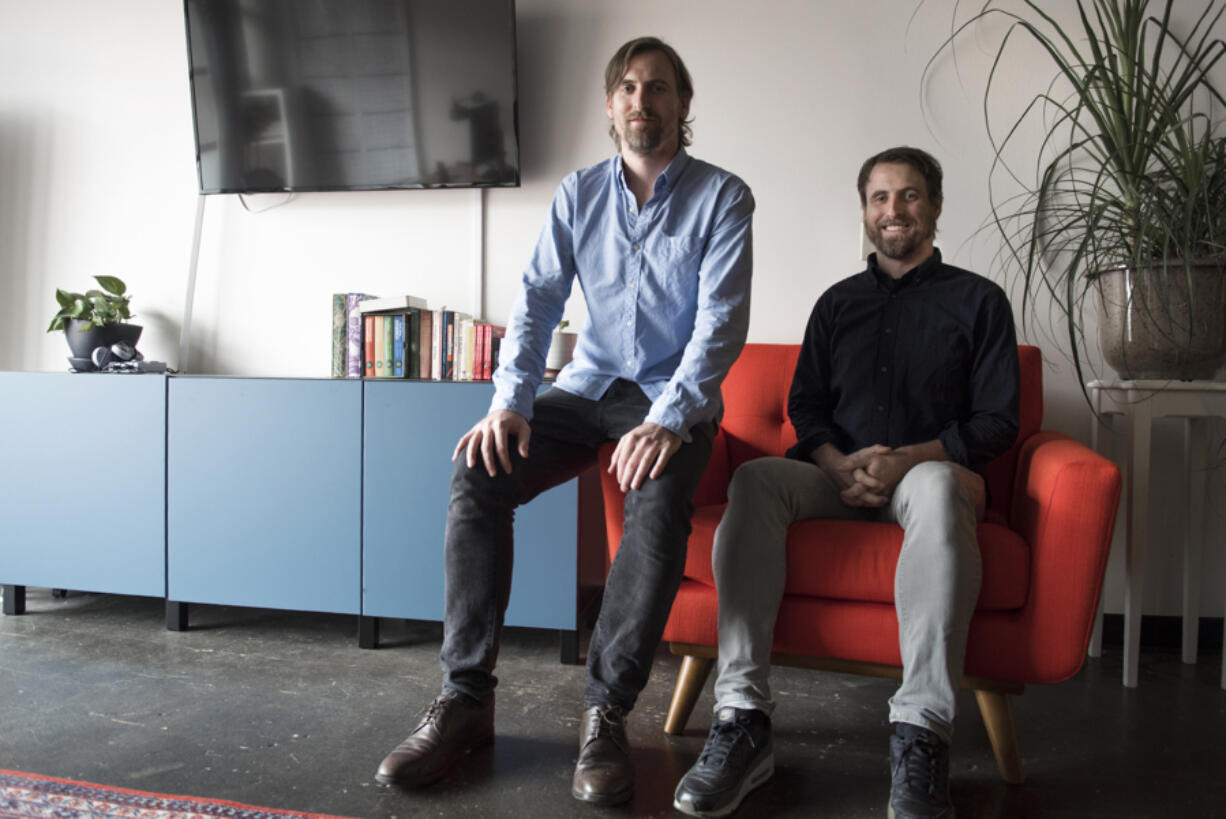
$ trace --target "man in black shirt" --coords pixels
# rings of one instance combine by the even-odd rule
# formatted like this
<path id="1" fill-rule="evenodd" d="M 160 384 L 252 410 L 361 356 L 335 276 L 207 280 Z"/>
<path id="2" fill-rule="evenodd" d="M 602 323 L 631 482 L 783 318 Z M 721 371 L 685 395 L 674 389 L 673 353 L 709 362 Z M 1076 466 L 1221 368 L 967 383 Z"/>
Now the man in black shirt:
<path id="1" fill-rule="evenodd" d="M 943 263 L 933 241 L 942 203 L 940 165 L 925 152 L 906 147 L 887 150 L 865 161 L 858 179 L 865 229 L 876 249 L 864 271 L 836 284 L 819 298 L 807 326 L 787 406 L 799 442 L 782 458 L 761 458 L 740 466 L 730 483 L 728 508 L 714 538 L 713 565 L 719 600 L 719 658 L 715 718 L 702 754 L 676 789 L 675 808 L 696 816 L 725 816 L 773 772 L 768 678 L 775 617 L 786 584 L 786 528 L 797 519 L 822 518 L 896 522 L 906 531 L 894 581 L 904 681 L 890 700 L 892 782 L 889 817 L 954 817 L 948 784 L 949 749 L 968 630 L 982 580 L 976 528 L 986 505 L 985 483 L 977 470 L 1012 446 L 1018 430 L 1019 372 L 1012 310 L 1002 289 L 981 276 Z"/>

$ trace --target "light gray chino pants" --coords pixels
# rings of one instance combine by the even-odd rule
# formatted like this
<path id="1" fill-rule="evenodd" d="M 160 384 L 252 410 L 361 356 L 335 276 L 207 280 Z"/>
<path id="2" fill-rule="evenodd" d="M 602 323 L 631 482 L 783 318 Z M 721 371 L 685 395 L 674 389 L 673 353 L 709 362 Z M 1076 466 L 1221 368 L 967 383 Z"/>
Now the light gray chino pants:
<path id="1" fill-rule="evenodd" d="M 983 516 L 985 492 L 982 476 L 953 462 L 924 462 L 910 470 L 896 488 L 890 503 L 877 510 L 844 505 L 836 483 L 815 463 L 770 456 L 745 463 L 735 473 L 729 488 L 729 505 L 714 537 L 713 568 L 719 599 L 719 651 L 716 708 L 730 706 L 773 711 L 768 681 L 774 626 L 786 581 L 786 532 L 791 522 L 815 518 L 896 522 L 904 529 L 903 545 L 895 573 L 895 601 L 903 666 L 903 682 L 890 700 L 890 721 L 917 724 L 935 732 L 948 743 L 951 739 L 969 625 L 978 597 L 982 572 L 975 525 Z"/>

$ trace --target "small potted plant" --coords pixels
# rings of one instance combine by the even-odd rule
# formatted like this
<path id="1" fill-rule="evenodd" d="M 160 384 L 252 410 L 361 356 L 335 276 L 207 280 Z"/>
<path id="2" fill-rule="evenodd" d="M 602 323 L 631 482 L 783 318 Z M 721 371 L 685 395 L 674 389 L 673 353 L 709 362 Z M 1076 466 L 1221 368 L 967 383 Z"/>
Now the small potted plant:
<path id="1" fill-rule="evenodd" d="M 550 347 L 546 359 L 545 377 L 553 378 L 571 361 L 576 343 L 579 335 L 573 332 L 565 332 L 565 328 L 569 326 L 569 320 L 562 320 L 552 334 Z"/>
<path id="2" fill-rule="evenodd" d="M 93 360 L 94 351 L 100 347 L 109 349 L 114 344 L 125 343 L 134 349 L 143 327 L 125 322 L 132 317 L 129 305 L 130 300 L 124 281 L 112 276 L 94 276 L 100 288 L 81 293 L 71 292 L 56 288 L 56 298 L 59 308 L 46 332 L 63 331 L 72 353 L 70 361 L 74 369 L 88 371 L 103 366 Z"/>

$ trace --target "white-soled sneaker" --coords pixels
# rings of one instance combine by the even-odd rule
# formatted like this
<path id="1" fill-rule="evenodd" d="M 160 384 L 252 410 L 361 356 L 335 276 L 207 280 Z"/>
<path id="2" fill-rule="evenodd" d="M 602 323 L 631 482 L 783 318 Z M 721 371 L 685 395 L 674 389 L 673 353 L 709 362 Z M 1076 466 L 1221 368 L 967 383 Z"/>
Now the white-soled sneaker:
<path id="1" fill-rule="evenodd" d="M 725 817 L 734 812 L 748 793 L 767 781 L 773 774 L 773 750 L 770 717 L 761 710 L 725 707 L 718 710 L 701 754 L 679 784 L 675 792 L 674 808 L 689 815 L 703 817 Z"/>

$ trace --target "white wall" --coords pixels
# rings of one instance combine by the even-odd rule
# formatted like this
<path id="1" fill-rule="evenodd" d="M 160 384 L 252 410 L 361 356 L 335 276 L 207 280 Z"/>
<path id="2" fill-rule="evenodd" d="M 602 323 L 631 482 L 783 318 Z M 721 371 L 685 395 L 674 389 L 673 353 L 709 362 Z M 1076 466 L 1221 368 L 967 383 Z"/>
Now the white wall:
<path id="1" fill-rule="evenodd" d="M 921 117 L 919 76 L 948 29 L 953 0 L 927 0 L 908 28 L 912 5 L 898 0 L 815 2 L 808 0 L 518 0 L 522 187 L 486 193 L 485 317 L 503 322 L 556 185 L 565 173 L 611 154 L 601 86 L 604 63 L 618 45 L 637 34 L 656 33 L 678 48 L 695 78 L 693 154 L 741 174 L 756 194 L 755 275 L 750 341 L 797 342 L 812 303 L 824 288 L 857 270 L 859 209 L 853 179 L 863 157 L 889 145 L 907 143 L 931 149 L 946 166 L 946 192 L 938 242 L 949 261 L 992 275 L 993 235 L 975 233 L 988 211 L 985 177 L 990 157 L 981 122 L 979 91 L 989 55 L 990 28 L 961 52 L 961 86 L 948 61 L 942 61 L 926 90 L 931 119 Z M 197 196 L 182 8 L 177 0 L 115 0 L 89 5 L 69 0 L 0 0 L 0 368 L 63 371 L 67 352 L 62 337 L 43 333 L 55 309 L 54 288 L 84 289 L 97 272 L 126 279 L 145 333 L 139 346 L 147 357 L 178 365 L 178 339 Z M 354 289 L 385 295 L 409 292 L 474 313 L 475 216 L 482 196 L 474 191 L 409 191 L 252 197 L 247 212 L 235 196 L 207 199 L 192 336 L 192 372 L 326 377 L 329 359 L 330 293 Z M 1178 539 L 1184 528 L 1176 507 L 1174 429 L 1163 429 L 1155 462 L 1155 532 L 1146 610 L 1178 613 Z M 1088 412 L 1056 345 L 1037 337 L 1051 360 L 1045 375 L 1047 425 L 1088 441 Z M 1212 554 L 1204 565 L 1204 614 L 1223 614 L 1223 505 L 1214 503 Z M 1009 105 L 1025 99 L 1033 72 L 1026 66 L 1005 77 Z M 1109 572 L 1108 611 L 1120 611 L 1120 560 Z M 586 311 L 573 297 L 566 316 L 579 325 Z M 1211 479 L 1216 498 L 1223 495 L 1220 469 Z"/>

